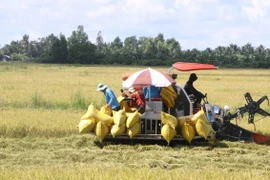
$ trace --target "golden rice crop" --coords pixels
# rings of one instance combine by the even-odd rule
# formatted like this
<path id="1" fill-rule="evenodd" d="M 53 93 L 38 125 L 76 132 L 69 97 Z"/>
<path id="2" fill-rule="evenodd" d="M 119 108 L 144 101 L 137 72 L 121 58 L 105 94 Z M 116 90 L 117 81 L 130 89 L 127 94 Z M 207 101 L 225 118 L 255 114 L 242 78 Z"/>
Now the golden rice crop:
<path id="1" fill-rule="evenodd" d="M 9 137 L 16 137 L 20 138 L 28 136 L 33 137 L 60 137 L 67 136 L 78 133 L 78 129 L 77 126 L 79 122 L 81 114 L 83 114 L 83 111 L 68 110 L 62 111 L 64 110 L 36 109 L 27 108 L 21 109 L 16 109 L 12 108 L 4 109 L 2 107 L 0 115 L 0 136 Z"/>
<path id="2" fill-rule="evenodd" d="M 13 63 L 3 63 L 0 67 L 0 106 L 3 108 L 10 107 L 8 111 L 18 115 L 22 111 L 26 111 L 20 116 L 19 120 L 24 123 L 30 122 L 37 127 L 41 124 L 38 119 L 32 116 L 39 116 L 42 112 L 45 119 L 54 119 L 52 126 L 56 124 L 62 124 L 69 127 L 71 126 L 61 122 L 66 118 L 56 118 L 58 114 L 53 111 L 50 113 L 44 113 L 48 110 L 37 110 L 29 108 L 36 104 L 49 109 L 56 109 L 59 107 L 66 110 L 58 115 L 71 113 L 72 104 L 72 99 L 77 96 L 85 100 L 86 108 L 90 103 L 94 103 L 98 108 L 105 103 L 103 94 L 95 90 L 98 83 L 102 82 L 108 85 L 115 92 L 116 96 L 120 96 L 120 91 L 122 83 L 122 74 L 126 72 L 134 72 L 148 67 L 126 67 L 104 66 L 83 66 L 61 65 L 45 65 L 35 64 Z M 270 70 L 236 69 L 219 69 L 221 70 L 201 71 L 196 71 L 198 79 L 195 83 L 195 87 L 204 93 L 207 93 L 209 102 L 220 106 L 229 105 L 233 113 L 237 108 L 246 104 L 244 93 L 250 92 L 254 100 L 258 100 L 261 96 L 266 95 L 270 96 Z M 172 72 L 178 74 L 177 82 L 183 86 L 189 76 L 190 72 L 181 72 L 174 70 Z M 257 126 L 257 130 L 263 132 L 268 131 L 270 117 L 260 120 L 263 124 Z M 168 72 L 169 67 L 157 67 L 157 69 Z M 261 106 L 268 111 L 270 111 L 266 101 Z M 77 116 L 76 121 L 81 114 L 85 111 L 81 108 Z M 25 110 L 20 110 L 17 108 L 28 108 Z M 7 121 L 11 122 L 13 121 L 5 117 Z M 74 120 L 69 115 L 70 121 Z"/>
<path id="3" fill-rule="evenodd" d="M 105 144 L 103 148 L 96 144 L 95 137 L 91 135 L 79 135 L 77 126 L 81 117 L 87 110 L 87 106 L 92 102 L 98 108 L 105 103 L 102 93 L 96 91 L 97 84 L 102 82 L 108 85 L 119 96 L 122 83 L 122 73 L 127 72 L 134 72 L 148 67 L 85 66 L 28 64 L 22 63 L 0 63 L 0 179 L 266 179 L 270 178 L 269 169 L 269 147 L 264 145 L 234 143 L 224 141 L 218 143 L 217 147 L 212 147 L 200 145 L 181 145 L 174 147 L 168 147 L 152 145 L 133 145 L 135 146 Z M 220 106 L 229 105 L 233 113 L 237 108 L 246 104 L 244 93 L 250 92 L 255 101 L 264 95 L 270 96 L 270 70 L 234 69 L 221 69 L 212 71 L 196 71 L 198 78 L 194 85 L 203 93 L 207 93 L 209 102 Z M 265 134 L 270 134 L 270 117 L 264 118 L 256 115 L 256 131 Z M 177 81 L 182 87 L 189 77 L 190 72 L 174 72 L 178 74 Z M 247 116 L 237 122 L 247 129 L 254 130 L 254 126 L 247 123 Z M 74 102 L 81 100 L 86 107 L 75 108 Z M 170 67 L 152 67 L 167 72 Z M 269 107 L 265 101 L 261 106 L 269 112 Z"/>

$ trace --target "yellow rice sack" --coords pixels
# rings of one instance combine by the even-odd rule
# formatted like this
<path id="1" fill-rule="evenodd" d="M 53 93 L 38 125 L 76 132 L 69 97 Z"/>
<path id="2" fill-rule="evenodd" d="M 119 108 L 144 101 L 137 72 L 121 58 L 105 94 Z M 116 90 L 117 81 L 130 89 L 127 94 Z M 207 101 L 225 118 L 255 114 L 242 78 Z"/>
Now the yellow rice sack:
<path id="1" fill-rule="evenodd" d="M 98 122 L 95 127 L 95 130 L 94 131 L 100 142 L 102 142 L 106 135 L 108 135 L 109 131 L 109 128 L 107 126 L 100 122 Z"/>
<path id="2" fill-rule="evenodd" d="M 92 104 L 88 106 L 88 110 L 87 111 L 81 118 L 81 120 L 84 119 L 88 119 L 93 117 L 93 107 L 92 109 L 93 104 Z M 95 120 L 94 118 L 93 120 Z"/>
<path id="3" fill-rule="evenodd" d="M 187 123 L 184 123 L 183 127 L 181 129 L 181 134 L 184 138 L 185 139 L 186 139 L 190 144 L 192 140 L 195 136 L 195 131 L 194 127 Z"/>
<path id="4" fill-rule="evenodd" d="M 161 99 L 162 97 L 162 102 L 169 108 L 176 106 L 175 105 L 175 98 L 171 96 L 169 96 L 166 94 L 167 93 L 163 91 L 163 88 L 160 93 Z"/>
<path id="5" fill-rule="evenodd" d="M 177 126 L 178 122 L 176 118 L 176 117 L 173 116 L 167 113 L 162 111 L 161 114 L 161 120 L 163 125 L 166 125 L 167 124 L 171 126 L 171 128 L 175 129 Z"/>
<path id="6" fill-rule="evenodd" d="M 136 136 L 136 135 L 140 133 L 140 122 L 136 122 L 134 125 L 127 129 L 127 133 L 131 139 L 132 138 Z"/>
<path id="7" fill-rule="evenodd" d="M 124 110 L 121 110 L 117 111 L 113 111 L 113 116 L 114 124 L 120 126 L 123 124 L 125 124 L 125 123 L 127 119 L 127 115 L 125 111 Z"/>
<path id="8" fill-rule="evenodd" d="M 162 126 L 161 130 L 161 134 L 165 140 L 169 143 L 170 143 L 170 142 L 173 138 L 174 137 L 176 136 L 176 130 L 172 128 L 169 124 L 164 124 L 166 125 Z"/>
<path id="9" fill-rule="evenodd" d="M 187 116 L 182 116 L 177 118 L 178 123 L 178 127 L 181 129 L 183 127 L 184 123 L 190 123 L 191 121 L 191 117 L 192 119 L 193 115 L 189 115 Z"/>
<path id="10" fill-rule="evenodd" d="M 126 122 L 126 127 L 129 128 L 131 127 L 138 122 L 139 122 L 139 121 L 141 114 L 137 111 L 136 111 L 132 113 L 129 113 L 129 117 L 128 115 Z"/>
<path id="11" fill-rule="evenodd" d="M 106 114 L 102 113 L 98 110 L 95 108 L 93 104 L 91 104 L 90 106 L 89 104 L 88 111 L 80 118 L 83 119 L 93 119 L 95 122 L 96 123 L 100 121 L 104 124 L 109 127 L 113 124 L 113 117 Z"/>
<path id="12" fill-rule="evenodd" d="M 194 115 L 191 119 L 191 124 L 194 125 L 195 125 L 198 120 L 200 119 L 206 123 L 206 124 L 210 124 L 207 118 L 207 116 L 206 116 L 204 111 L 203 110 L 202 108 L 201 110 L 200 110 L 195 114 Z"/>
<path id="13" fill-rule="evenodd" d="M 163 102 L 166 106 L 170 108 L 175 106 L 175 100 L 177 96 L 177 94 L 171 84 L 170 86 L 166 87 L 162 87 L 160 94 L 161 97 Z"/>
<path id="14" fill-rule="evenodd" d="M 119 126 L 115 124 L 116 125 L 113 125 L 110 131 L 113 137 L 115 137 L 123 133 L 125 133 L 126 129 L 126 125 L 124 123 Z"/>
<path id="15" fill-rule="evenodd" d="M 78 127 L 79 129 L 79 133 L 81 134 L 88 133 L 93 131 L 95 126 L 95 122 L 90 119 L 83 119 L 85 120 L 80 120 Z"/>
<path id="16" fill-rule="evenodd" d="M 215 132 L 213 128 L 212 128 L 211 124 L 207 124 L 203 121 L 200 119 L 199 119 L 196 124 L 195 127 L 196 131 L 198 135 L 205 138 L 206 140 L 208 136 L 211 132 L 212 132 L 216 133 Z"/>
<path id="17" fill-rule="evenodd" d="M 112 111 L 111 107 L 106 108 L 106 105 L 102 105 L 104 106 L 101 106 L 100 111 L 101 113 L 106 114 L 110 116 L 111 116 L 112 112 Z"/>
<path id="18" fill-rule="evenodd" d="M 120 109 L 122 109 L 126 111 L 127 112 L 132 112 L 132 111 L 129 105 L 128 106 L 128 101 L 124 100 L 124 97 L 120 96 L 117 98 L 117 99 L 120 105 Z"/>
<path id="19" fill-rule="evenodd" d="M 195 126 L 196 131 L 198 135 L 205 138 L 205 140 L 210 132 L 210 128 L 209 125 L 208 125 L 203 121 L 200 119 L 198 120 L 197 121 L 197 122 Z"/>

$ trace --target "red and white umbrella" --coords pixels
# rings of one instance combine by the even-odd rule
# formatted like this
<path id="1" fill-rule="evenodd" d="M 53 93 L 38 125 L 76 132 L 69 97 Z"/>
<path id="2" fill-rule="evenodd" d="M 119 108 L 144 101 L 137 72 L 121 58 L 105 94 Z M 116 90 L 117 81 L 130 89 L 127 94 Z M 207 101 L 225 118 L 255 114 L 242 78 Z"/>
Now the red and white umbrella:
<path id="1" fill-rule="evenodd" d="M 126 89 L 132 87 L 147 87 L 152 85 L 156 87 L 166 87 L 170 85 L 175 82 L 167 73 L 156 70 L 149 68 L 147 68 L 147 69 L 139 71 L 136 72 L 129 76 L 122 84 L 124 89 Z"/>

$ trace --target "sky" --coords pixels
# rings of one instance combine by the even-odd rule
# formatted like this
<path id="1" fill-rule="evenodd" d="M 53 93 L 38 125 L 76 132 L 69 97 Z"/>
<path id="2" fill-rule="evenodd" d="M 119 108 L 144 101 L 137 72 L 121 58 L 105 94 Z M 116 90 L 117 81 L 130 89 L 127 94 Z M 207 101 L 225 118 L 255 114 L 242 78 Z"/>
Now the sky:
<path id="1" fill-rule="evenodd" d="M 92 43 L 96 43 L 96 38 L 99 31 L 101 31 L 104 42 L 112 42 L 118 35 L 123 43 L 125 38 L 133 36 L 140 37 L 155 37 L 160 33 L 164 34 L 164 39 L 175 38 L 180 44 L 182 50 L 193 49 L 203 50 L 207 48 L 213 49 L 219 46 L 228 46 L 232 44 L 243 46 L 249 43 L 254 47 L 262 45 L 266 48 L 270 48 L 270 0 L 75 0 L 9 0 L 0 4 L 0 48 L 14 40 L 14 41 L 21 40 L 24 35 L 29 35 L 30 41 L 49 36 L 51 34 L 58 36 L 62 33 L 67 38 L 71 36 L 72 31 L 76 31 L 78 26 L 82 25 L 89 39 Z"/>

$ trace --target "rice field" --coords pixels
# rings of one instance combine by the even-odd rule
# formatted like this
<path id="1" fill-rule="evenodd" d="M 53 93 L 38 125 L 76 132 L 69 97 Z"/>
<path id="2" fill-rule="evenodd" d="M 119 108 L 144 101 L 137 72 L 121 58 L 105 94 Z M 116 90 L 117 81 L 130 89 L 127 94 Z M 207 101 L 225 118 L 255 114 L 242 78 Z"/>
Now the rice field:
<path id="1" fill-rule="evenodd" d="M 101 82 L 109 86 L 119 97 L 122 83 L 122 73 L 127 72 L 134 72 L 148 67 L 134 67 L 58 65 L 15 63 L 0 63 L 0 179 L 185 179 L 270 179 L 270 154 L 269 147 L 265 145 L 235 143 L 223 141 L 213 147 L 206 144 L 179 145 L 171 147 L 156 145 L 118 145 L 107 143 L 101 149 L 93 135 L 79 135 L 77 126 L 81 116 L 86 112 L 88 106 L 91 102 L 99 109 L 105 102 L 103 94 L 95 91 L 97 84 Z M 255 101 L 264 95 L 270 96 L 270 70 L 234 69 L 221 69 L 212 71 L 196 71 L 198 79 L 195 83 L 196 88 L 207 94 L 208 102 L 221 106 L 230 105 L 232 113 L 239 107 L 245 105 L 244 93 L 250 92 Z M 265 118 L 259 116 L 255 117 L 256 125 L 256 132 L 270 135 L 270 117 Z M 177 82 L 182 86 L 187 80 L 191 72 L 178 72 L 174 70 L 173 72 L 178 74 Z M 247 123 L 247 117 L 238 120 L 239 124 L 247 129 L 254 130 L 253 125 Z M 265 101 L 261 107 L 270 113 L 269 105 Z M 170 67 L 151 67 L 167 72 Z"/>

